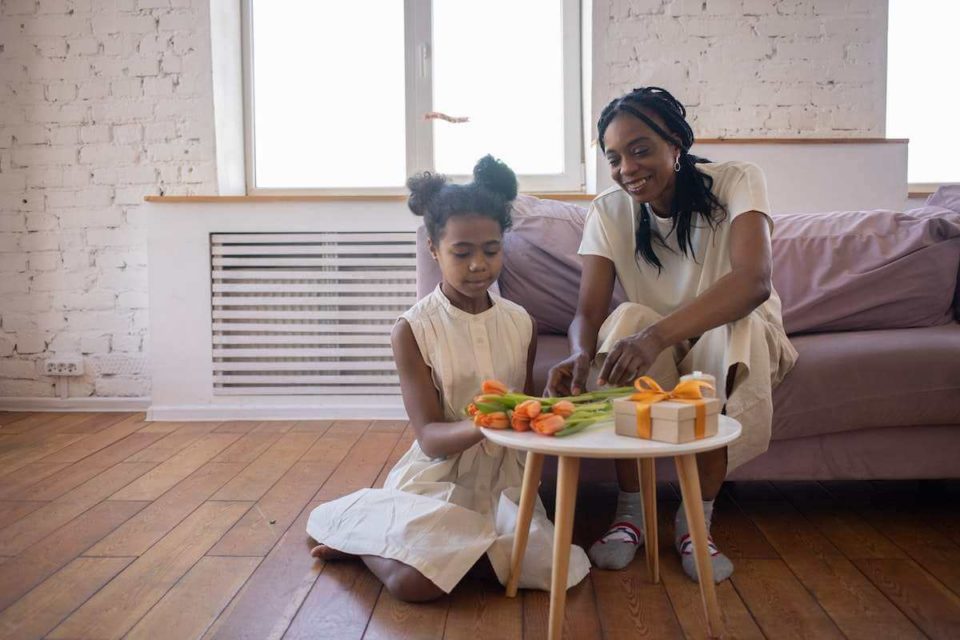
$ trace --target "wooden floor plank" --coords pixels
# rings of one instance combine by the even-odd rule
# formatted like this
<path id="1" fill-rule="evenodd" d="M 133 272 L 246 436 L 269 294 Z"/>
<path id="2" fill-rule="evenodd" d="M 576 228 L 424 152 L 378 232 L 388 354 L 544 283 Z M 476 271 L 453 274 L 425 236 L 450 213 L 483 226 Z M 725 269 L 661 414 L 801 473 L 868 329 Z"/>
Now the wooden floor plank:
<path id="1" fill-rule="evenodd" d="M 445 597 L 433 602 L 411 604 L 394 599 L 385 588 L 380 593 L 362 640 L 439 640 L 443 638 L 450 599 Z"/>
<path id="2" fill-rule="evenodd" d="M 522 638 L 523 628 L 523 598 L 505 598 L 504 589 L 499 583 L 474 579 L 462 581 L 450 595 L 450 601 L 443 636 L 444 640 L 473 640 L 477 638 Z"/>
<path id="3" fill-rule="evenodd" d="M 32 486 L 48 477 L 57 473 L 69 467 L 70 463 L 33 462 L 27 465 L 21 469 L 19 473 L 11 475 L 0 484 L 0 500 L 14 499 L 19 500 L 25 499 L 23 493 L 26 488 Z M 0 524 L 0 529 L 4 525 Z"/>
<path id="4" fill-rule="evenodd" d="M 66 617 L 132 562 L 133 558 L 81 558 L 73 561 L 9 608 L 0 613 L 0 636 L 7 640 L 40 640 Z"/>
<path id="5" fill-rule="evenodd" d="M 128 632 L 241 516 L 249 507 L 250 503 L 230 502 L 207 502 L 142 556 L 135 561 L 58 626 L 48 637 L 55 639 L 92 638 L 118 639 Z"/>
<path id="6" fill-rule="evenodd" d="M 758 515 L 758 524 L 777 552 L 793 573 L 814 597 L 846 637 L 853 639 L 872 640 L 877 637 L 922 638 L 922 634 L 845 556 L 832 553 L 833 547 L 823 539 L 813 524 L 788 504 L 781 503 L 775 507 L 768 505 L 755 511 Z"/>
<path id="7" fill-rule="evenodd" d="M 955 639 L 960 637 L 960 598 L 909 560 L 895 559 L 863 559 L 854 561 L 861 571 L 925 633 L 935 640 Z"/>
<path id="8" fill-rule="evenodd" d="M 315 433 L 288 433 L 283 436 L 272 446 L 242 471 L 213 497 L 218 500 L 258 500 L 271 488 L 320 436 Z"/>
<path id="9" fill-rule="evenodd" d="M 77 462 L 99 451 L 132 434 L 145 424 L 142 414 L 113 414 L 112 418 L 117 422 L 107 423 L 105 427 L 58 451 L 41 460 L 47 462 L 63 462 L 72 463 Z"/>
<path id="10" fill-rule="evenodd" d="M 576 638 L 582 640 L 599 640 L 603 637 L 598 612 L 595 592 L 592 580 L 589 576 L 583 582 L 567 592 L 566 605 L 563 626 L 563 634 L 565 638 Z M 537 590 L 525 590 L 519 593 L 523 603 L 523 640 L 545 640 L 547 636 L 549 616 L 549 592 Z"/>
<path id="11" fill-rule="evenodd" d="M 8 606 L 81 554 L 88 548 L 146 506 L 146 502 L 130 502 L 114 503 L 102 502 L 44 538 L 37 541 L 19 554 L 0 566 L 0 611 Z"/>
<path id="12" fill-rule="evenodd" d="M 323 451 L 315 456 L 319 460 L 312 462 L 298 461 L 283 476 L 225 536 L 211 551 L 209 555 L 236 555 L 241 556 L 266 555 L 283 533 L 329 477 L 362 433 L 353 428 L 349 433 L 312 430 L 308 432 L 320 434 L 320 438 L 309 450 Z"/>
<path id="13" fill-rule="evenodd" d="M 174 638 L 186 640 L 200 637 L 228 603 L 260 562 L 260 558 L 226 557 L 204 557 L 146 614 L 126 636 L 124 640 L 156 640 L 162 638 Z"/>
<path id="14" fill-rule="evenodd" d="M 84 437 L 82 434 L 69 434 L 55 433 L 32 442 L 25 442 L 4 453 L 0 454 L 0 482 L 7 482 L 4 478 L 33 462 L 39 461 L 47 456 L 76 442 Z"/>
<path id="15" fill-rule="evenodd" d="M 25 434 L 39 427 L 68 416 L 76 416 L 80 414 L 74 414 L 62 412 L 36 412 L 27 417 L 10 424 L 4 426 L 2 433 L 7 434 Z"/>
<path id="16" fill-rule="evenodd" d="M 7 426 L 11 425 L 15 422 L 29 417 L 34 414 L 30 412 L 0 411 L 0 430 Z"/>
<path id="17" fill-rule="evenodd" d="M 141 512 L 108 535 L 85 553 L 91 556 L 138 556 L 143 554 L 199 507 L 243 468 L 241 463 L 208 463 L 173 488 Z"/>
<path id="18" fill-rule="evenodd" d="M 328 562 L 324 567 L 283 637 L 283 640 L 360 640 L 366 628 L 382 587 L 378 579 L 360 561 Z"/>
<path id="19" fill-rule="evenodd" d="M 634 560 L 626 569 L 619 571 L 593 570 L 590 577 L 596 594 L 597 614 L 605 638 L 684 638 L 683 634 L 664 585 L 651 583 L 641 553 Z"/>
<path id="20" fill-rule="evenodd" d="M 153 463 L 121 463 L 109 469 L 66 494 L 59 499 L 48 504 L 0 531 L 0 555 L 16 555 L 39 539 L 50 534 L 153 467 Z"/>
<path id="21" fill-rule="evenodd" d="M 4 528 L 44 506 L 48 503 L 44 501 L 0 501 L 0 529 Z"/>
<path id="22" fill-rule="evenodd" d="M 817 638 L 819 640 L 844 638 L 843 634 L 810 594 L 797 579 L 782 560 L 758 559 L 741 559 L 737 564 L 731 580 L 766 637 L 781 640 Z"/>
<path id="23" fill-rule="evenodd" d="M 211 433 L 198 440 L 111 496 L 111 500 L 155 500 L 201 467 L 238 439 L 241 435 L 229 433 Z"/>
<path id="24" fill-rule="evenodd" d="M 310 420 L 306 421 L 299 421 L 295 423 L 291 429 L 292 432 L 309 432 L 323 434 L 332 426 L 333 421 L 327 420 Z"/>
<path id="25" fill-rule="evenodd" d="M 148 447 L 128 458 L 128 462 L 164 462 L 194 442 L 215 429 L 220 424 L 216 422 L 197 422 L 195 423 L 181 423 L 178 428 Z M 146 430 L 141 428 L 141 432 Z"/>
<path id="26" fill-rule="evenodd" d="M 20 490 L 15 494 L 17 498 L 31 500 L 55 500 L 118 463 L 125 461 L 129 456 L 148 446 L 160 438 L 163 434 L 149 433 L 134 433 L 86 458 L 65 468 L 46 478 L 42 478 Z"/>
<path id="27" fill-rule="evenodd" d="M 245 434 L 238 440 L 215 457 L 214 462 L 239 462 L 248 463 L 258 458 L 261 454 L 272 446 L 283 434 L 277 434 L 254 432 Z"/>

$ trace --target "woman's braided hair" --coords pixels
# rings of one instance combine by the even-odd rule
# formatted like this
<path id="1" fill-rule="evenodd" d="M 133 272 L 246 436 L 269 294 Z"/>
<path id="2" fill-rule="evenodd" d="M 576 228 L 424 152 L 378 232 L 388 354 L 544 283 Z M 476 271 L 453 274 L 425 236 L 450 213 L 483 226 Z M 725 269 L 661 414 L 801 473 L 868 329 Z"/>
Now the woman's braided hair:
<path id="1" fill-rule="evenodd" d="M 598 136 L 601 150 L 605 151 L 604 134 L 612 120 L 621 113 L 626 113 L 641 120 L 659 136 L 680 149 L 679 162 L 680 170 L 677 174 L 674 196 L 671 207 L 672 226 L 670 232 L 676 232 L 678 245 L 683 255 L 693 254 L 691 239 L 694 216 L 699 215 L 713 228 L 727 215 L 725 208 L 712 192 L 713 178 L 696 169 L 696 164 L 710 161 L 690 154 L 689 150 L 695 141 L 693 131 L 686 119 L 686 108 L 667 90 L 657 87 L 640 87 L 610 102 L 603 110 L 598 121 Z M 647 208 L 643 207 L 636 233 L 636 252 L 638 263 L 641 259 L 661 271 L 663 267 L 653 247 L 653 241 L 670 250 L 664 239 L 653 227 Z M 666 130 L 644 111 L 652 112 L 658 115 L 666 125 Z"/>

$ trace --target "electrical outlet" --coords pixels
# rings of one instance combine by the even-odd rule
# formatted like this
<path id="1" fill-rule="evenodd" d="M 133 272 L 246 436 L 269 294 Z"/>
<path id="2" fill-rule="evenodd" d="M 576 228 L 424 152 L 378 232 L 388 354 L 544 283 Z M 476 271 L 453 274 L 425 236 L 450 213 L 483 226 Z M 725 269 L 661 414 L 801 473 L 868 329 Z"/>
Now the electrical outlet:
<path id="1" fill-rule="evenodd" d="M 74 356 L 56 356 L 44 362 L 43 374 L 49 376 L 79 376 L 83 374 L 83 361 L 82 357 L 78 355 Z"/>

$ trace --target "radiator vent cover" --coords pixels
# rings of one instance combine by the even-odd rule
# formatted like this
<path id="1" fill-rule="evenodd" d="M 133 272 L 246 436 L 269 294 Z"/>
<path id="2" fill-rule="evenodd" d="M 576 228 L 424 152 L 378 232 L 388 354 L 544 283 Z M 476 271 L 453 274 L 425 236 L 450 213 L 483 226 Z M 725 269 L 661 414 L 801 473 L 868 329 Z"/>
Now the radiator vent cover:
<path id="1" fill-rule="evenodd" d="M 416 234 L 412 232 L 369 233 L 359 232 L 328 233 L 211 233 L 213 377 L 215 395 L 399 395 L 399 384 L 389 340 L 391 330 L 398 316 L 416 302 Z"/>

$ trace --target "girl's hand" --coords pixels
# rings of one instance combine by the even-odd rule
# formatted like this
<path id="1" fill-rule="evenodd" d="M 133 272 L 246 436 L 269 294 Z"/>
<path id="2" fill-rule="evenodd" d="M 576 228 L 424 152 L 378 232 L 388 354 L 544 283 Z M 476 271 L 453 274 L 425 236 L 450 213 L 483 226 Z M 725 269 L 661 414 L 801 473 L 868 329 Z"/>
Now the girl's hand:
<path id="1" fill-rule="evenodd" d="M 619 340 L 608 354 L 602 367 L 597 381 L 599 385 L 609 384 L 615 386 L 623 386 L 630 385 L 636 378 L 645 374 L 659 355 L 666 347 L 655 328 L 651 326 L 638 333 Z"/>
<path id="2" fill-rule="evenodd" d="M 559 397 L 579 394 L 585 391 L 587 379 L 592 359 L 587 353 L 578 352 L 573 354 L 550 369 L 546 392 L 548 396 Z"/>

